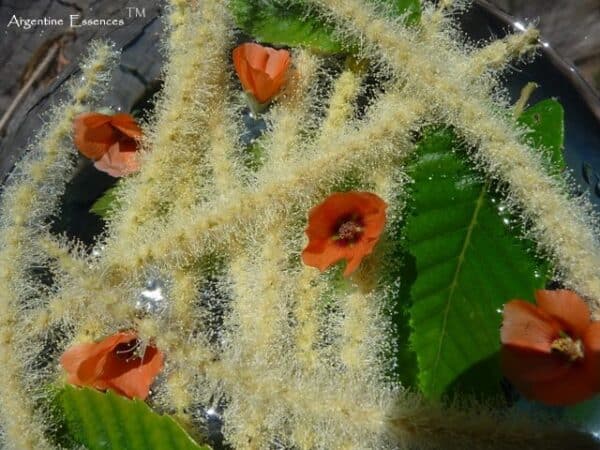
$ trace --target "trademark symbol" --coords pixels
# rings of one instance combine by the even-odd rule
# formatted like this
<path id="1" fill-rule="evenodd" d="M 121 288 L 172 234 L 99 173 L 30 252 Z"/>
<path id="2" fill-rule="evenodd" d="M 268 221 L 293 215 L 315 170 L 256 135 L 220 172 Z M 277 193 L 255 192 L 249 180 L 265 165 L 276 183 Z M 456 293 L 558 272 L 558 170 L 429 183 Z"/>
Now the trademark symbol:
<path id="1" fill-rule="evenodd" d="M 146 17 L 146 13 L 145 8 L 129 7 L 127 7 L 128 13 L 128 17 L 131 18 L 144 18 Z"/>

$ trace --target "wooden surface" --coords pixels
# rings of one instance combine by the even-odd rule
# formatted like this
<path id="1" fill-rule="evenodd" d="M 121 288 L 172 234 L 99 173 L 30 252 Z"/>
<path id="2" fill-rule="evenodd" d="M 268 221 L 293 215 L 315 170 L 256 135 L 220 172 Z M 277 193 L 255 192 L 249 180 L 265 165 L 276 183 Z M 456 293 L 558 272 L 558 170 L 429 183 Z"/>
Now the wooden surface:
<path id="1" fill-rule="evenodd" d="M 24 78 L 44 56 L 49 45 L 58 40 L 62 42 L 60 55 L 18 107 L 0 138 L 0 181 L 4 179 L 18 157 L 23 153 L 31 139 L 32 130 L 38 130 L 43 121 L 44 114 L 50 102 L 55 102 L 63 96 L 61 88 L 70 75 L 77 71 L 77 64 L 91 40 L 99 38 L 112 40 L 123 52 L 120 63 L 114 74 L 111 89 L 104 102 L 106 106 L 127 111 L 133 106 L 160 77 L 161 59 L 159 48 L 162 24 L 159 18 L 160 10 L 158 0 L 137 0 L 130 2 L 103 0 L 0 0 L 0 24 L 4 34 L 0 42 L 0 116 L 4 112 L 13 98 L 17 95 Z M 27 30 L 13 26 L 6 28 L 13 15 L 25 18 L 63 18 L 66 26 L 37 26 Z M 76 28 L 69 28 L 69 18 L 70 14 L 79 14 L 82 18 L 123 19 L 124 26 L 96 26 Z M 124 4 L 137 7 L 140 13 L 144 9 L 146 17 L 135 17 L 135 11 L 130 15 Z"/>

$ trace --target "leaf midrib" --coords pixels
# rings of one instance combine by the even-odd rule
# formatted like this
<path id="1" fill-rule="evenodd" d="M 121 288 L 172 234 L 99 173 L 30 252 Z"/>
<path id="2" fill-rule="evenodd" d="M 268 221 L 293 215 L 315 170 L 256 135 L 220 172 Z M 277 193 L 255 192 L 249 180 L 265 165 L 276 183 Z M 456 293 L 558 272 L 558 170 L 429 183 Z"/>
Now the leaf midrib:
<path id="1" fill-rule="evenodd" d="M 443 343 L 446 333 L 447 322 L 451 304 L 456 288 L 458 285 L 458 281 L 467 250 L 470 244 L 472 234 L 474 229 L 477 224 L 477 218 L 484 202 L 485 194 L 487 190 L 487 184 L 484 183 L 477 199 L 471 220 L 467 228 L 467 232 L 459 255 L 457 260 L 457 264 L 450 287 L 450 290 L 446 302 L 446 306 L 444 310 L 441 331 L 436 354 L 431 374 L 431 383 L 432 389 L 437 383 L 436 377 L 439 364 Z"/>

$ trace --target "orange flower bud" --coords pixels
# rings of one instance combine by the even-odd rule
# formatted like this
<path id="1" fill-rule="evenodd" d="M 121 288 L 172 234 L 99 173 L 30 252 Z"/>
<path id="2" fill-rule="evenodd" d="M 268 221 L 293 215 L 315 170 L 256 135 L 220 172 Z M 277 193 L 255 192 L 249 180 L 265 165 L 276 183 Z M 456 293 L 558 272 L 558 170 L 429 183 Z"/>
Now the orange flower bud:
<path id="1" fill-rule="evenodd" d="M 278 93 L 285 81 L 287 72 L 290 62 L 290 55 L 288 51 L 284 50 L 278 50 L 260 45 L 255 43 L 244 43 L 233 50 L 233 60 L 236 71 L 244 90 L 252 94 L 260 104 L 265 103 Z"/>

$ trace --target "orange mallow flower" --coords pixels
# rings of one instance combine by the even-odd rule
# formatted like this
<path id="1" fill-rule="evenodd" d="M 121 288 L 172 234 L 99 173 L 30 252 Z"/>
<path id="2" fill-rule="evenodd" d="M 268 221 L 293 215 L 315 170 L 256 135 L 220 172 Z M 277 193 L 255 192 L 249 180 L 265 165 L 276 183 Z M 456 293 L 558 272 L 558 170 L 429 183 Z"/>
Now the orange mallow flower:
<path id="1" fill-rule="evenodd" d="M 152 382 L 163 366 L 163 354 L 155 347 L 151 345 L 146 346 L 144 353 L 140 356 L 139 351 L 142 346 L 135 333 L 131 332 L 119 332 L 97 343 L 89 343 L 79 344 L 67 349 L 60 359 L 61 364 L 68 374 L 67 382 L 79 386 L 90 386 L 100 390 L 111 389 L 124 396 L 131 398 L 147 399 Z"/>
<path id="2" fill-rule="evenodd" d="M 331 265 L 343 259 L 348 262 L 343 275 L 348 276 L 357 269 L 364 256 L 369 255 L 378 241 L 385 225 L 387 204 L 377 195 L 367 192 L 332 193 L 325 201 L 310 210 L 306 233 L 309 239 L 309 243 L 302 253 L 303 262 L 307 265 L 318 268 L 322 271 Z"/>
<path id="3" fill-rule="evenodd" d="M 244 43 L 234 49 L 233 54 L 233 60 L 236 71 L 244 90 L 252 94 L 259 103 L 266 103 L 279 91 L 285 80 L 290 61 L 290 55 L 288 51 L 284 50 L 278 50 L 260 45 L 255 43 Z"/>
<path id="4" fill-rule="evenodd" d="M 103 171 L 114 177 L 121 177 L 136 172 L 139 168 L 139 162 L 137 152 L 137 141 L 142 137 L 142 132 L 132 115 L 122 113 L 111 115 L 90 112 L 78 115 L 73 121 L 74 137 L 74 144 L 83 155 L 95 161 L 95 167 L 99 170 Z"/>
<path id="5" fill-rule="evenodd" d="M 551 405 L 566 405 L 576 403 L 589 398 L 600 391 L 600 322 L 591 322 L 590 312 L 585 302 L 574 292 L 567 290 L 538 290 L 535 294 L 537 305 L 520 300 L 513 300 L 504 305 L 504 317 L 501 330 L 502 352 L 502 363 L 504 374 L 526 397 Z"/>

